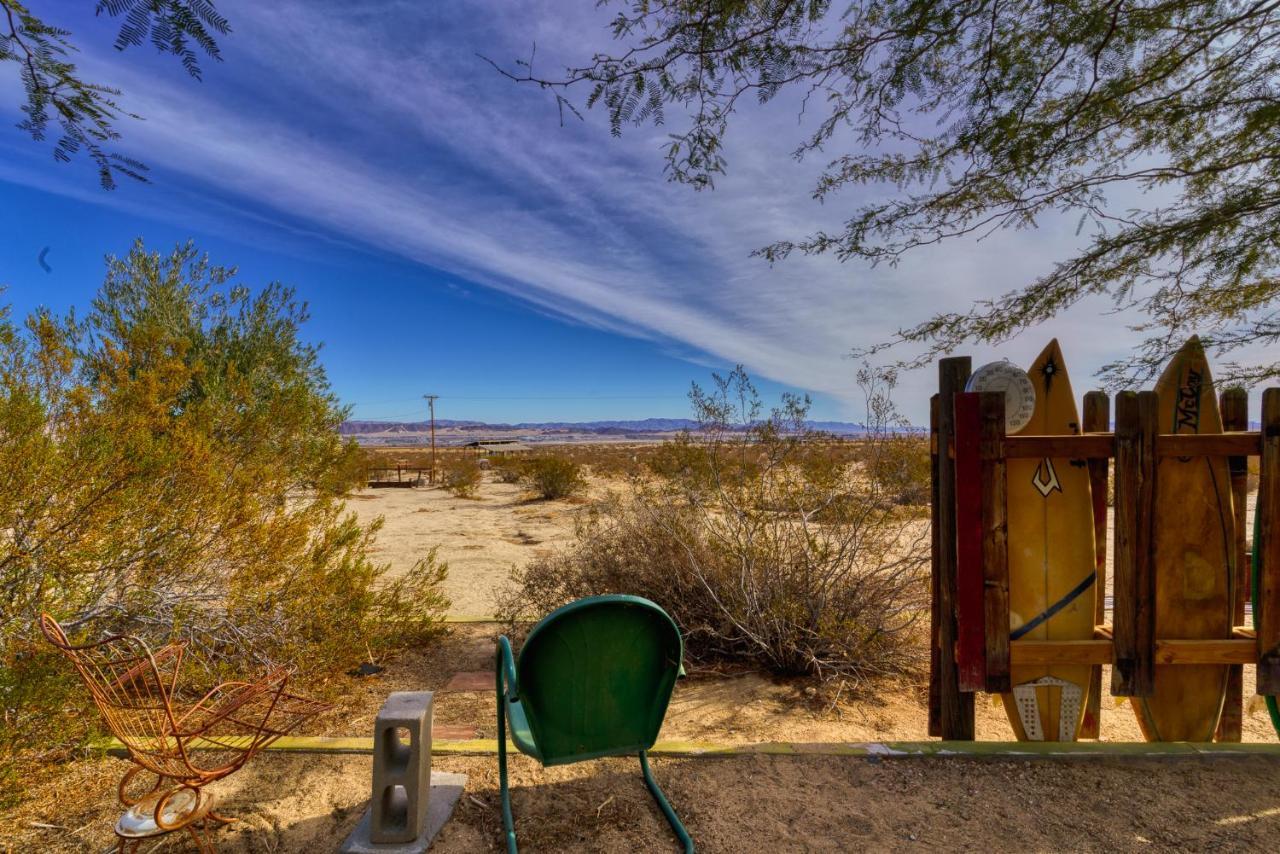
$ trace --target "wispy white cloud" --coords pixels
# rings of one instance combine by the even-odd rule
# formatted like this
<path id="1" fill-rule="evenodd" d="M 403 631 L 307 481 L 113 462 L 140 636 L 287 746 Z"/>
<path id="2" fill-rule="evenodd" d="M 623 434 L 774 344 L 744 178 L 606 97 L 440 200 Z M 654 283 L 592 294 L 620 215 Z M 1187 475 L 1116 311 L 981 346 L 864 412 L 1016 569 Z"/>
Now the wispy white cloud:
<path id="1" fill-rule="evenodd" d="M 210 71 L 203 86 L 146 75 L 88 54 L 85 65 L 125 90 L 127 106 L 147 119 L 126 129 L 125 148 L 148 163 L 204 184 L 210 193 L 275 210 L 281 220 L 444 269 L 468 281 L 515 295 L 543 311 L 627 335 L 651 338 L 691 358 L 740 362 L 772 379 L 831 395 L 858 413 L 849 348 L 883 339 L 900 326 L 1027 282 L 1077 241 L 1069 224 L 1049 223 L 1043 230 L 999 234 L 981 243 L 954 243 L 920 252 L 896 268 L 872 270 L 826 258 L 797 258 L 771 268 L 749 252 L 771 240 L 833 225 L 852 197 L 821 207 L 809 197 L 816 166 L 788 158 L 799 136 L 794 102 L 745 112 L 729 141 L 730 174 L 713 193 L 697 193 L 662 180 L 661 129 L 640 128 L 613 140 L 599 114 L 559 125 L 554 107 L 540 92 L 505 81 L 474 55 L 482 51 L 499 60 L 526 53 L 534 40 L 546 70 L 581 57 L 607 35 L 600 13 L 545 3 L 515 5 L 493 1 L 466 4 L 347 4 L 225 2 L 237 32 L 226 41 L 228 61 Z M 1080 386 L 1090 371 L 1127 348 L 1133 337 L 1103 303 L 1092 300 L 1043 331 L 1063 338 Z M 904 390 L 910 416 L 922 417 L 932 376 L 908 377 Z M 1044 342 L 1039 331 L 1004 348 L 1004 353 L 1026 363 Z"/>

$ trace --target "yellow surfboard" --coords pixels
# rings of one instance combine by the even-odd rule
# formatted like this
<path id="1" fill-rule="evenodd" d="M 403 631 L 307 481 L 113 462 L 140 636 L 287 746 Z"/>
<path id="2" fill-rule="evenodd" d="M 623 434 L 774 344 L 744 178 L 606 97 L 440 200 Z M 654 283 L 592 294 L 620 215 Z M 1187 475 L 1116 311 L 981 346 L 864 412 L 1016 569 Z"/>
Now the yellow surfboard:
<path id="1" fill-rule="evenodd" d="M 1091 640 L 1095 619 L 1096 574 L 1091 487 L 1087 465 L 1083 460 L 1048 459 L 1007 461 L 1008 564 L 1010 585 L 1010 627 L 1012 640 Z M 1076 738 L 1085 707 L 1090 679 L 1090 666 L 1024 666 L 1011 668 L 1012 693 L 1002 695 L 1007 715 L 1019 740 L 1071 741 Z M 1045 348 L 1028 372 L 1035 391 L 1035 408 L 1028 423 L 1013 435 L 1069 435 L 1081 433 L 1077 406 L 1062 354 L 1056 339 Z"/>
<path id="2" fill-rule="evenodd" d="M 1234 518 L 1227 460 L 1221 457 L 1159 458 L 1156 478 L 1154 552 L 1156 637 L 1162 639 L 1231 638 L 1234 577 Z M 1132 702 L 1145 737 L 1151 741 L 1211 741 L 1217 727 L 1225 696 L 1229 667 L 1218 665 L 1168 665 L 1155 667 L 1155 694 Z M 1173 358 L 1157 382 L 1161 433 L 1223 433 L 1216 393 L 1202 344 L 1194 336 Z"/>

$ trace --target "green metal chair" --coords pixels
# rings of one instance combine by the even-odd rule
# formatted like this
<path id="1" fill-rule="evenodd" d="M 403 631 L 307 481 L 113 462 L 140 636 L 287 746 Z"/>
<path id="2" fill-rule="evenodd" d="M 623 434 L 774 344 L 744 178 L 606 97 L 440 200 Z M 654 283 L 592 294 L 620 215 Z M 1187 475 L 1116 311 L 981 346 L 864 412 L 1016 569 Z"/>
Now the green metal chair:
<path id="1" fill-rule="evenodd" d="M 502 814 L 509 854 L 518 854 L 510 801 L 506 755 L 507 721 L 515 747 L 548 767 L 602 757 L 638 754 L 646 785 L 687 853 L 695 851 L 691 838 L 654 779 L 646 755 L 656 740 L 677 678 L 682 675 L 683 642 L 678 629 L 668 614 L 648 599 L 624 595 L 604 595 L 577 600 L 552 612 L 531 629 L 517 661 L 505 636 L 499 638 L 496 659 L 497 716 Z"/>

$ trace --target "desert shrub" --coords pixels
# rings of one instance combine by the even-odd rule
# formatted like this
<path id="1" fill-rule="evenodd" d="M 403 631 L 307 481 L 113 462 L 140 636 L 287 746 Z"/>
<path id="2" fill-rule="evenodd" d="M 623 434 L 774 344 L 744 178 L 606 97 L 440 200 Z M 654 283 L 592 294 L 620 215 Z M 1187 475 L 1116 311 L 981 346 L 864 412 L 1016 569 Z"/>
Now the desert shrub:
<path id="1" fill-rule="evenodd" d="M 600 443 L 580 446 L 575 449 L 574 460 L 584 465 L 595 475 L 602 478 L 624 480 L 643 475 L 646 471 L 648 459 L 658 446 L 654 445 L 645 445 Z"/>
<path id="2" fill-rule="evenodd" d="M 298 338 L 306 315 L 289 290 L 274 285 L 256 293 L 229 283 L 235 271 L 211 266 L 188 245 L 163 258 L 136 245 L 125 259 L 109 259 L 103 287 L 82 320 L 37 312 L 19 327 L 0 309 L 0 665 L 0 750 L 52 749 L 79 736 L 89 699 L 65 662 L 53 656 L 33 625 L 41 611 L 51 612 L 80 641 L 116 631 L 137 634 L 155 646 L 177 638 L 189 643 L 185 680 L 249 671 L 268 662 L 296 665 L 305 676 L 324 674 L 436 632 L 445 603 L 438 591 L 445 569 L 430 554 L 403 578 L 390 581 L 369 555 L 376 526 L 362 526 L 344 508 L 344 494 L 360 482 L 364 461 L 357 447 L 336 434 L 346 413 L 332 395 L 315 347 Z"/>
<path id="3" fill-rule="evenodd" d="M 490 469 L 498 482 L 506 484 L 515 484 L 521 482 L 525 473 L 525 461 L 521 458 L 514 456 L 496 456 L 490 458 Z"/>
<path id="4" fill-rule="evenodd" d="M 904 433 L 898 433 L 871 443 L 872 447 L 866 457 L 867 475 L 879 482 L 887 499 L 898 505 L 922 507 L 928 505 L 931 492 L 931 465 L 927 438 Z"/>
<path id="5" fill-rule="evenodd" d="M 529 459 L 524 462 L 522 477 L 522 481 L 543 499 L 557 499 L 569 497 L 579 491 L 584 484 L 580 464 L 560 454 Z"/>
<path id="6" fill-rule="evenodd" d="M 707 449 L 691 434 L 686 431 L 678 435 L 675 439 L 662 443 L 646 462 L 647 467 L 653 474 L 671 481 L 679 481 L 690 487 L 697 485 L 710 487 L 713 473 L 711 462 Z"/>
<path id="7" fill-rule="evenodd" d="M 628 592 L 652 599 L 670 612 L 686 636 L 688 654 L 695 660 L 725 658 L 748 662 L 776 672 L 853 681 L 910 670 L 919 665 L 923 650 L 916 623 L 927 611 L 928 524 L 887 500 L 884 484 L 855 470 L 840 457 L 814 451 L 828 440 L 804 428 L 808 401 L 787 395 L 781 408 L 764 418 L 754 389 L 741 367 L 707 393 L 695 386 L 692 397 L 702 430 L 673 444 L 671 459 L 694 458 L 698 466 L 680 466 L 654 484 L 637 483 L 630 496 L 605 502 L 583 522 L 572 547 L 516 569 L 499 611 L 512 624 L 545 613 L 549 608 L 585 595 Z M 890 441 L 893 435 L 882 420 L 891 413 L 886 397 L 892 382 L 874 391 L 881 420 L 866 441 Z"/>
<path id="8" fill-rule="evenodd" d="M 482 479 L 482 469 L 474 457 L 459 457 L 449 461 L 443 469 L 441 477 L 441 485 L 453 495 L 463 498 L 473 498 L 476 494 Z"/>

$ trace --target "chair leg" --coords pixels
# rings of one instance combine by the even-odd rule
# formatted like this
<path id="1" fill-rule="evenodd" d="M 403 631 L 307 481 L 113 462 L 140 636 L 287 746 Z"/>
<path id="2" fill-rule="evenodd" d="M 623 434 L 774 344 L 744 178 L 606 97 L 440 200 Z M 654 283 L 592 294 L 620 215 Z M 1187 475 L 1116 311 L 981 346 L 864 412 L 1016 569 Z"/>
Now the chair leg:
<path id="1" fill-rule="evenodd" d="M 499 647 L 495 669 L 496 675 L 497 732 L 501 806 L 506 845 L 508 854 L 518 854 L 514 823 L 510 802 L 509 782 L 507 769 L 505 695 L 503 680 L 503 663 L 501 650 Z"/>
<path id="2" fill-rule="evenodd" d="M 657 783 L 653 776 L 648 762 L 647 751 L 638 752 L 645 782 L 651 794 L 666 818 L 669 824 L 683 847 L 685 854 L 694 854 L 694 845 L 690 836 Z"/>

